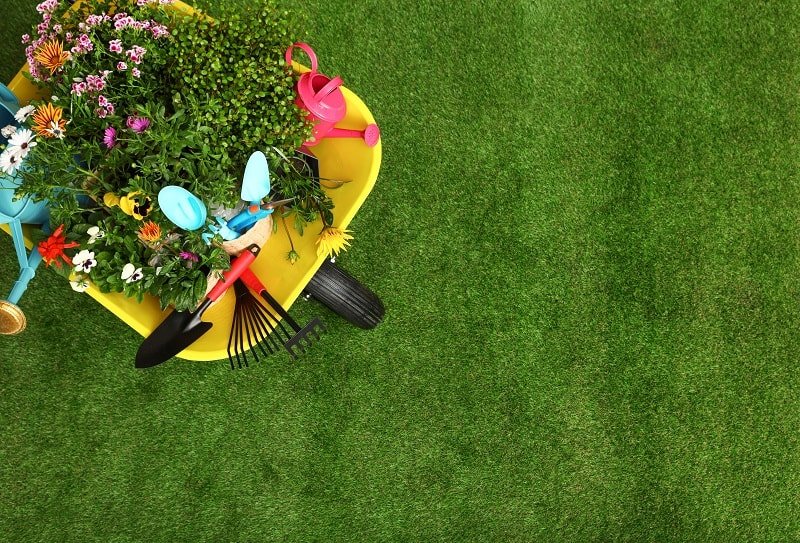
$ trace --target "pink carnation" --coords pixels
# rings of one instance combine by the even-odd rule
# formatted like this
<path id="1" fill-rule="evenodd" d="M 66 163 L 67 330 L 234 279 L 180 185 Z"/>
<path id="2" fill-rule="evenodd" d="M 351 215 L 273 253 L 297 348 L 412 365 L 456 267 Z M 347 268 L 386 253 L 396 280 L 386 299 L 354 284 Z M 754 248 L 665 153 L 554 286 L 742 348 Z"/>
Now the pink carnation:
<path id="1" fill-rule="evenodd" d="M 131 71 L 132 76 L 136 78 L 139 78 L 141 74 L 140 70 L 138 68 L 134 67 Z"/>
<path id="2" fill-rule="evenodd" d="M 21 43 L 24 44 L 26 44 L 30 42 L 30 38 L 31 39 L 29 34 L 24 34 L 21 39 Z"/>
<path id="3" fill-rule="evenodd" d="M 127 69 L 128 67 L 126 63 L 122 61 L 119 61 L 117 64 L 117 70 L 122 71 L 128 70 Z"/>
<path id="4" fill-rule="evenodd" d="M 121 53 L 123 49 L 121 40 L 117 39 L 109 41 L 109 51 L 116 53 Z"/>

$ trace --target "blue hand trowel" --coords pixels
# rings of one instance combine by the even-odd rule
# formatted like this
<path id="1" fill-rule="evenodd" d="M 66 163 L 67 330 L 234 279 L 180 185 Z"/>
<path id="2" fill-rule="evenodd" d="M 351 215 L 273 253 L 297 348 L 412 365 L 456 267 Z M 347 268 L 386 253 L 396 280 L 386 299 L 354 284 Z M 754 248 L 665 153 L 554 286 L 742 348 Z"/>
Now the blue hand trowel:
<path id="1" fill-rule="evenodd" d="M 256 151 L 249 157 L 244 174 L 241 192 L 241 199 L 250 203 L 243 211 L 228 221 L 227 227 L 237 232 L 243 233 L 253 226 L 256 222 L 271 214 L 274 209 L 265 209 L 261 208 L 261 201 L 270 193 L 270 174 L 266 156 L 260 151 Z"/>
<path id="2" fill-rule="evenodd" d="M 177 186 L 166 186 L 159 191 L 158 198 L 159 205 L 163 213 L 173 224 L 187 231 L 197 230 L 206 225 L 207 213 L 206 207 L 199 198 L 184 188 Z M 230 229 L 222 218 L 216 217 L 218 225 L 208 225 L 210 231 L 201 235 L 208 244 L 215 233 L 219 233 L 227 242 L 239 237 L 238 233 Z"/>

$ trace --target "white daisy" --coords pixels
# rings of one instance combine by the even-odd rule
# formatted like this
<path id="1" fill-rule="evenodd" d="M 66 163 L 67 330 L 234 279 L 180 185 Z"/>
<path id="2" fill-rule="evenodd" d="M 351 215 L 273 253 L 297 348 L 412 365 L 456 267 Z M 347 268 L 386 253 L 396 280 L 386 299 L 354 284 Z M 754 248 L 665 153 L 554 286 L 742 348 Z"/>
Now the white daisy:
<path id="1" fill-rule="evenodd" d="M 1 153 L 0 154 L 0 171 L 8 175 L 13 175 L 21 164 L 22 160 L 17 154 L 13 152 L 13 148 L 8 148 Z"/>
<path id="2" fill-rule="evenodd" d="M 8 125 L 0 129 L 0 134 L 1 136 L 7 139 L 9 138 L 16 132 L 17 128 L 15 125 Z"/>
<path id="3" fill-rule="evenodd" d="M 143 277 L 142 268 L 137 268 L 131 263 L 127 263 L 123 268 L 121 276 L 127 283 L 132 283 L 141 280 Z"/>
<path id="4" fill-rule="evenodd" d="M 72 258 L 75 271 L 85 273 L 89 273 L 92 268 L 97 265 L 97 261 L 95 259 L 95 253 L 87 250 L 82 250 Z"/>
<path id="5" fill-rule="evenodd" d="M 19 109 L 14 116 L 17 121 L 21 123 L 25 122 L 28 118 L 33 112 L 36 108 L 33 106 L 28 105 Z"/>
<path id="6" fill-rule="evenodd" d="M 84 277 L 76 277 L 76 279 L 70 281 L 71 288 L 77 292 L 85 292 L 89 288 L 89 284 L 88 280 Z"/>
<path id="7" fill-rule="evenodd" d="M 9 142 L 8 149 L 12 149 L 12 152 L 16 153 L 21 159 L 24 159 L 33 147 L 37 145 L 33 131 L 26 129 L 19 129 L 10 137 Z"/>
<path id="8" fill-rule="evenodd" d="M 92 226 L 87 230 L 87 234 L 91 237 L 88 242 L 90 244 L 94 244 L 96 240 L 101 239 L 105 237 L 106 233 L 97 226 Z"/>

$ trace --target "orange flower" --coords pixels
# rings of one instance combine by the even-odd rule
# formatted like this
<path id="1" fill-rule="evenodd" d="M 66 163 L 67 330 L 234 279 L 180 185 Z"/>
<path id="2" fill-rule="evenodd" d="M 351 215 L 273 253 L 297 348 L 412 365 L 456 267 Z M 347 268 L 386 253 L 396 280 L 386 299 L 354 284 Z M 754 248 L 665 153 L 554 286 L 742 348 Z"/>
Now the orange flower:
<path id="1" fill-rule="evenodd" d="M 70 53 L 64 51 L 62 41 L 52 39 L 40 46 L 37 50 L 34 55 L 35 60 L 50 70 L 51 75 L 57 70 L 65 64 L 70 57 Z"/>
<path id="2" fill-rule="evenodd" d="M 138 236 L 142 241 L 149 242 L 155 242 L 161 239 L 162 235 L 162 231 L 159 225 L 151 221 L 147 221 L 142 225 L 138 231 Z"/>
<path id="3" fill-rule="evenodd" d="M 53 264 L 60 268 L 62 264 L 59 258 L 63 259 L 68 265 L 72 265 L 71 259 L 64 253 L 64 249 L 78 247 L 78 244 L 74 242 L 67 243 L 63 231 L 64 225 L 62 224 L 45 240 L 38 244 L 38 250 L 48 267 Z"/>
<path id="4" fill-rule="evenodd" d="M 33 116 L 33 120 L 34 124 L 33 129 L 39 135 L 45 137 L 51 137 L 63 138 L 66 123 L 63 119 L 63 109 L 57 106 L 53 106 L 50 102 L 37 108 Z"/>

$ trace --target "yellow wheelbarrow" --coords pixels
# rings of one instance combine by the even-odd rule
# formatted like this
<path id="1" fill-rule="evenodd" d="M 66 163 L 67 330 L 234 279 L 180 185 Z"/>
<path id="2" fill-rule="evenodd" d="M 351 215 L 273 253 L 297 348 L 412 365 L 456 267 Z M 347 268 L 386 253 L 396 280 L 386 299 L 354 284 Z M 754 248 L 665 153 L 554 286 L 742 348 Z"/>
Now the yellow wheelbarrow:
<path id="1" fill-rule="evenodd" d="M 285 256 L 291 249 L 286 236 L 272 236 L 249 268 L 269 289 L 269 293 L 286 311 L 301 294 L 310 295 L 352 323 L 363 328 L 372 328 L 382 320 L 384 309 L 379 299 L 325 256 L 317 256 L 314 236 L 307 235 L 294 238 L 295 249 L 305 256 L 292 265 Z M 338 228 L 346 229 L 374 186 L 381 163 L 381 141 L 370 147 L 360 138 L 325 138 L 312 148 L 318 160 L 320 177 L 349 181 L 329 194 L 335 205 Z M 213 323 L 213 327 L 189 347 L 178 354 L 179 358 L 201 361 L 219 360 L 227 358 L 236 297 L 233 289 L 228 289 L 222 297 L 203 314 L 203 321 Z M 119 293 L 103 293 L 91 284 L 86 292 L 142 336 L 149 336 L 169 314 L 170 310 L 162 311 L 156 298 L 148 296 L 140 303 Z M 358 131 L 375 124 L 374 118 L 362 100 L 347 88 L 341 87 L 346 103 L 346 114 L 336 127 L 345 131 Z M 40 91 L 23 76 L 27 64 L 16 75 L 8 86 L 22 105 L 41 97 Z M 190 13 L 193 8 L 176 1 L 171 7 Z M 317 224 L 310 225 L 305 229 L 312 233 L 323 228 L 319 219 Z M 28 248 L 34 246 L 28 229 L 23 237 Z M 308 71 L 306 67 L 293 63 L 296 72 Z M 8 226 L 0 224 L 0 228 L 10 233 Z"/>

